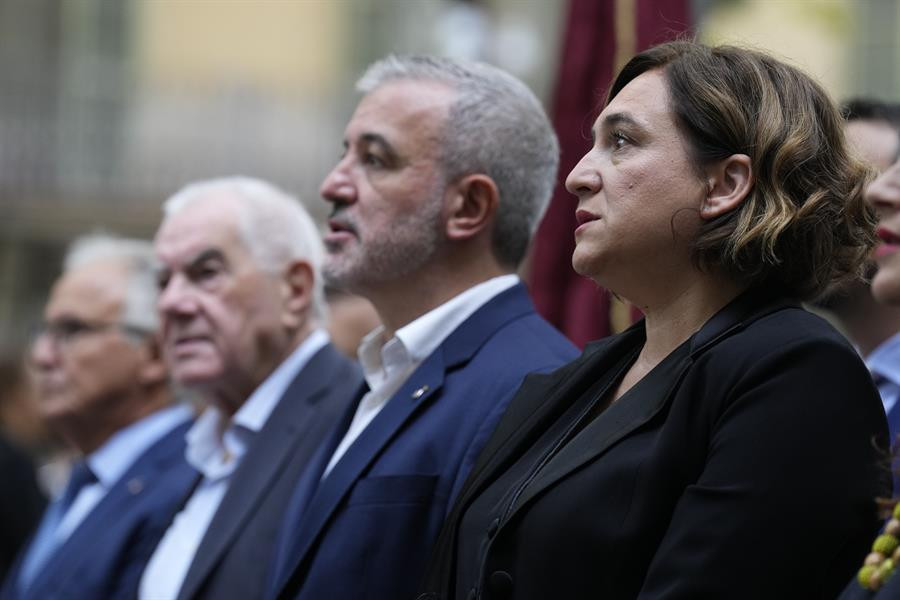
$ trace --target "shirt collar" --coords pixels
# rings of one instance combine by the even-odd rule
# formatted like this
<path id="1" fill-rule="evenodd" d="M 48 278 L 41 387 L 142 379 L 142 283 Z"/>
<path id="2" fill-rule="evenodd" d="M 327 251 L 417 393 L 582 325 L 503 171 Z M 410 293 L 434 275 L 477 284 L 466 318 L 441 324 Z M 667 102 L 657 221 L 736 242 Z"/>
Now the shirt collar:
<path id="1" fill-rule="evenodd" d="M 187 446 L 185 452 L 186 461 L 210 480 L 230 475 L 252 440 L 253 436 L 261 430 L 296 375 L 304 368 L 311 358 L 329 342 L 329 336 L 324 330 L 316 329 L 257 387 L 231 419 L 215 405 L 209 405 L 200 416 L 186 435 Z"/>
<path id="2" fill-rule="evenodd" d="M 499 294 L 517 284 L 520 280 L 516 274 L 506 274 L 477 284 L 397 330 L 394 337 L 384 340 L 384 326 L 379 327 L 363 338 L 358 354 L 368 386 L 373 390 L 393 373 L 421 362 L 435 350 L 453 331 L 482 306 Z"/>
<path id="3" fill-rule="evenodd" d="M 897 384 L 900 384 L 900 332 L 883 342 L 872 351 L 866 359 L 866 363 L 872 373 L 879 375 Z"/>
<path id="4" fill-rule="evenodd" d="M 118 431 L 105 443 L 86 458 L 89 467 L 103 486 L 109 488 L 122 477 L 131 465 L 153 444 L 177 426 L 191 418 L 192 412 L 189 406 L 182 404 L 177 404 L 157 411 Z"/>
<path id="5" fill-rule="evenodd" d="M 304 340 L 255 390 L 234 415 L 233 422 L 254 432 L 260 431 L 288 387 L 293 380 L 313 356 L 328 343 L 330 338 L 324 330 L 318 329 L 307 336 Z"/>

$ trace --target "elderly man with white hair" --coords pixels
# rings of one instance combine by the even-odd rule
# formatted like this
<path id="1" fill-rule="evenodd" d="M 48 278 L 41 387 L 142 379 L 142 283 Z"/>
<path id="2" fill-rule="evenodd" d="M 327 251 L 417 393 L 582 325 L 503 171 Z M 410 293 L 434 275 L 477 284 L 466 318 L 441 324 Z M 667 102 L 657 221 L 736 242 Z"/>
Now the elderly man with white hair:
<path id="1" fill-rule="evenodd" d="M 255 598 L 265 589 L 268 564 L 284 508 L 299 473 L 362 382 L 358 367 L 335 350 L 323 328 L 325 315 L 323 287 L 319 271 L 324 250 L 313 220 L 297 200 L 263 181 L 245 178 L 230 178 L 190 184 L 165 202 L 163 220 L 154 241 L 160 263 L 159 282 L 164 354 L 177 384 L 195 391 L 209 404 L 187 435 L 187 461 L 201 472 L 201 480 L 164 536 L 143 573 L 138 597 L 147 599 L 204 598 Z"/>
<path id="2" fill-rule="evenodd" d="M 193 414 L 188 406 L 174 402 L 157 338 L 155 259 L 150 243 L 98 235 L 77 240 L 67 255 L 63 273 L 53 287 L 31 349 L 30 365 L 34 380 L 38 410 L 42 418 L 74 449 L 77 456 L 64 492 L 51 503 L 24 554 L 10 572 L 0 597 L 4 600 L 58 598 L 127 598 L 135 595 L 144 564 L 197 477 L 195 471 L 184 461 L 184 435 Z"/>

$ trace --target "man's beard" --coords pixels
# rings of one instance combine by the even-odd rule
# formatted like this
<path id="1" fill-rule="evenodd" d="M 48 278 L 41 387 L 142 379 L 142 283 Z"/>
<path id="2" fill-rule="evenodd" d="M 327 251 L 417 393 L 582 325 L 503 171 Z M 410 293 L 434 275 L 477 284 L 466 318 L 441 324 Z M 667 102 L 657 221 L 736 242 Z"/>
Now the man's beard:
<path id="1" fill-rule="evenodd" d="M 443 240 L 441 211 L 442 207 L 441 197 L 432 197 L 422 205 L 418 211 L 390 224 L 389 231 L 369 232 L 367 241 L 363 241 L 359 233 L 366 230 L 366 225 L 349 221 L 356 235 L 356 239 L 340 248 L 329 248 L 323 268 L 323 274 L 327 284 L 334 287 L 358 292 L 377 284 L 400 281 L 427 265 L 436 254 Z M 334 214 L 340 219 L 340 209 Z"/>

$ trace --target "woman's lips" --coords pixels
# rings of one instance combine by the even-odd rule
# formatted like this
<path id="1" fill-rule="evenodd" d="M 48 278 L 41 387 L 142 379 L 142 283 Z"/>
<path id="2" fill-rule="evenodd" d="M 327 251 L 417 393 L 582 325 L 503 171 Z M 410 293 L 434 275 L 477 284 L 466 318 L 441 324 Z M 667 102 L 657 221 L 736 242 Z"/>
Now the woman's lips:
<path id="1" fill-rule="evenodd" d="M 874 256 L 876 259 L 893 254 L 900 250 L 900 237 L 884 227 L 877 227 L 876 234 L 881 241 L 881 243 L 874 249 Z"/>
<path id="2" fill-rule="evenodd" d="M 600 217 L 586 210 L 582 209 L 577 209 L 575 215 L 577 226 L 575 232 L 576 234 L 583 228 L 587 225 L 592 222 L 600 219 Z"/>

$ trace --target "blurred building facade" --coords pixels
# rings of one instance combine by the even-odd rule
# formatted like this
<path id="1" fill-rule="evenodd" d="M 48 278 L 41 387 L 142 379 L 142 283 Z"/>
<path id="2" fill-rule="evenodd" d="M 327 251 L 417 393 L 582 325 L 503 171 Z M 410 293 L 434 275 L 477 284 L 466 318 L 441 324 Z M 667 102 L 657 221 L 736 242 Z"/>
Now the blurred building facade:
<path id="1" fill-rule="evenodd" d="M 18 356 L 27 339 L 28 323 L 37 319 L 64 247 L 71 238 L 97 228 L 148 238 L 158 225 L 160 201 L 188 180 L 238 173 L 267 178 L 304 199 L 315 216 L 323 217 L 327 206 L 318 199 L 317 185 L 341 152 L 341 130 L 356 101 L 350 87 L 367 63 L 390 52 L 430 52 L 484 59 L 511 70 L 529 83 L 542 98 L 550 98 L 555 78 L 566 0 L 0 0 L 0 359 Z M 697 25 L 703 39 L 755 44 L 789 58 L 816 74 L 837 97 L 866 94 L 898 100 L 898 4 L 892 0 L 693 0 Z M 599 0 L 626 4 L 635 0 Z"/>
<path id="2" fill-rule="evenodd" d="M 0 0 L 0 333 L 0 358 L 18 355 L 27 339 L 28 324 L 37 319 L 64 246 L 75 236 L 97 228 L 146 238 L 156 229 L 162 199 L 190 180 L 238 173 L 267 178 L 304 199 L 315 216 L 323 217 L 327 206 L 318 199 L 317 186 L 341 152 L 342 128 L 357 99 L 351 92 L 353 82 L 368 62 L 389 52 L 440 52 L 493 60 L 515 70 L 538 89 L 550 86 L 557 43 L 562 0 L 459 2 L 441 1 L 213 0 Z"/>

